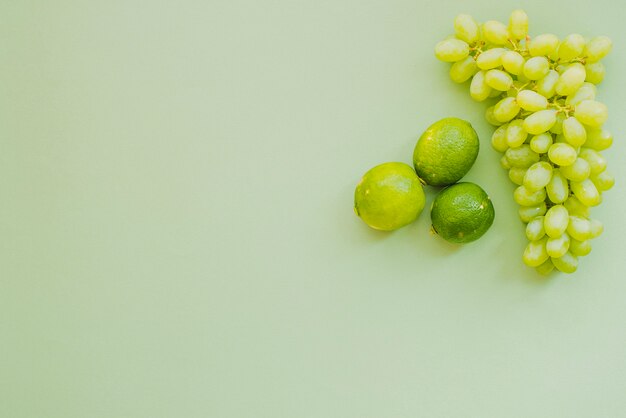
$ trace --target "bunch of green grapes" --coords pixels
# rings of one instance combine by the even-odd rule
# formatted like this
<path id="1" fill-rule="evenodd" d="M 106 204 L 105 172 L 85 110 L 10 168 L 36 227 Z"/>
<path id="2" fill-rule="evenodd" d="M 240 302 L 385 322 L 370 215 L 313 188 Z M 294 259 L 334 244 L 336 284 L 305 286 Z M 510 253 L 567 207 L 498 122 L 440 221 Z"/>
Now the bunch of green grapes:
<path id="1" fill-rule="evenodd" d="M 438 59 L 451 63 L 450 76 L 454 82 L 463 83 L 471 79 L 469 87 L 471 97 L 477 101 L 493 100 L 494 104 L 486 109 L 485 117 L 489 123 L 497 127 L 491 139 L 492 147 L 502 153 L 501 166 L 508 170 L 510 180 L 517 185 L 513 197 L 520 206 L 518 215 L 526 225 L 526 234 L 529 242 L 523 254 L 524 263 L 547 275 L 555 268 L 566 273 L 573 273 L 578 267 L 578 258 L 591 252 L 590 240 L 599 236 L 603 230 L 602 222 L 590 217 L 590 208 L 600 204 L 603 193 L 614 185 L 614 177 L 606 170 L 607 162 L 601 152 L 611 146 L 614 137 L 603 126 L 608 117 L 607 106 L 596 100 L 597 86 L 605 77 L 605 68 L 601 60 L 611 51 L 612 43 L 606 35 L 588 39 L 578 34 L 571 34 L 562 39 L 553 34 L 543 34 L 532 38 L 528 37 L 528 17 L 523 10 L 514 10 L 507 25 L 497 21 L 489 21 L 479 24 L 469 15 L 461 14 L 454 19 L 455 35 L 436 44 L 435 54 Z"/>

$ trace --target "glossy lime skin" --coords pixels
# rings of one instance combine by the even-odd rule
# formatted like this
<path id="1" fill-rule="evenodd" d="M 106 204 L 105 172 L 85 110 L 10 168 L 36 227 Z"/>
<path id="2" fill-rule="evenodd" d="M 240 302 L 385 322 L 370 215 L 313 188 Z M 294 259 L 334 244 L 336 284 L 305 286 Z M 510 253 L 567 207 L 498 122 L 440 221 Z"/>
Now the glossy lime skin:
<path id="1" fill-rule="evenodd" d="M 354 211 L 366 224 L 375 229 L 387 231 L 394 230 L 409 224 L 415 220 L 423 210 L 425 203 L 425 197 L 422 185 L 417 175 L 412 167 L 406 164 L 398 162 L 389 162 L 374 167 L 363 175 L 355 190 L 354 201 Z"/>
<path id="2" fill-rule="evenodd" d="M 414 149 L 413 160 L 415 169 L 419 177 L 427 184 L 433 186 L 445 186 L 458 182 L 470 169 L 476 160 L 479 150 L 479 139 L 477 134 L 470 123 L 458 118 L 450 117 L 438 121 L 431 125 L 419 138 Z"/>
<path id="3" fill-rule="evenodd" d="M 494 206 L 486 192 L 478 185 L 468 182 L 461 182 L 445 188 L 436 196 L 431 209 L 431 220 L 434 231 L 447 241 L 454 243 L 468 243 L 476 240 L 485 234 L 493 223 L 495 216 Z"/>

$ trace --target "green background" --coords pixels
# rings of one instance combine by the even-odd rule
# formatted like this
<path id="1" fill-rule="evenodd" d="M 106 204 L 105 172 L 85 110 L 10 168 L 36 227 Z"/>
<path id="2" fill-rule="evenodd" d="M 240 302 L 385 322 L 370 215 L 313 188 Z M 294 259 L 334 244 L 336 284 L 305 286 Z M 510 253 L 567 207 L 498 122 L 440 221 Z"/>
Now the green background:
<path id="1" fill-rule="evenodd" d="M 625 153 L 624 140 L 626 47 L 623 4 L 617 1 L 551 2 L 380 0 L 153 1 L 1 0 L 0 11 L 0 418 L 306 417 L 625 417 L 626 409 Z M 520 262 L 525 240 L 509 181 L 488 141 L 492 130 L 483 119 L 484 106 L 470 100 L 467 85 L 455 85 L 432 53 L 434 44 L 451 32 L 454 15 L 467 11 L 480 20 L 506 20 L 510 11 L 521 6 L 529 13 L 532 33 L 611 35 L 615 44 L 598 97 L 608 105 L 615 146 L 605 153 L 618 182 L 592 214 L 605 223 L 605 231 L 575 275 L 542 278 Z M 477 162 L 465 178 L 488 190 L 496 208 L 495 224 L 481 240 L 456 248 L 429 234 L 428 210 L 411 226 L 390 234 L 369 230 L 352 212 L 353 190 L 363 172 L 384 161 L 410 161 L 415 141 L 428 124 L 448 115 L 469 119 L 480 135 L 483 144 Z M 428 189 L 427 209 L 435 193 Z"/>

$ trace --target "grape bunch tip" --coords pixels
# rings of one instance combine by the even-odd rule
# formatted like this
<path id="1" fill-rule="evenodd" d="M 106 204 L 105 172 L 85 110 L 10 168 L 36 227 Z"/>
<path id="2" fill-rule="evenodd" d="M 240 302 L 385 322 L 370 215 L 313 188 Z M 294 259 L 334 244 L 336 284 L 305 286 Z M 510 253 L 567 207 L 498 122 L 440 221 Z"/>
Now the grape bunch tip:
<path id="1" fill-rule="evenodd" d="M 511 12 L 508 25 L 493 19 L 480 24 L 470 15 L 460 14 L 454 20 L 454 34 L 435 45 L 435 55 L 439 60 L 450 63 L 449 77 L 457 83 L 469 82 L 469 95 L 478 102 L 493 100 L 494 104 L 486 108 L 485 119 L 496 127 L 491 139 L 492 148 L 503 154 L 500 163 L 508 172 L 510 180 L 517 185 L 512 197 L 519 206 L 519 217 L 526 225 L 526 235 L 529 241 L 522 255 L 523 262 L 544 275 L 556 270 L 566 273 L 576 272 L 580 258 L 591 253 L 591 240 L 603 232 L 602 222 L 590 217 L 590 209 L 601 203 L 603 193 L 614 185 L 614 177 L 606 170 L 607 161 L 601 153 L 612 145 L 613 135 L 603 127 L 608 117 L 607 106 L 596 100 L 597 86 L 605 78 L 605 67 L 601 60 L 611 51 L 612 41 L 604 35 L 588 39 L 579 34 L 571 34 L 561 39 L 551 33 L 530 37 L 528 33 L 528 16 L 522 9 Z"/>

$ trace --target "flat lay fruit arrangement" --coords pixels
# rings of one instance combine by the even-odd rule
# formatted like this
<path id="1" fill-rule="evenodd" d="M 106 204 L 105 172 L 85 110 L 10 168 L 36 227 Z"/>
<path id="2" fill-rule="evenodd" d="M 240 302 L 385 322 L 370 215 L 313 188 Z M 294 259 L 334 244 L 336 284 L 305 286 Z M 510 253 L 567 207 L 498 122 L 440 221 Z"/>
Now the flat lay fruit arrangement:
<path id="1" fill-rule="evenodd" d="M 456 118 L 445 118 L 431 125 L 420 137 L 415 146 L 413 157 L 413 167 L 401 162 L 394 162 L 378 165 L 367 172 L 361 179 L 355 190 L 354 209 L 356 214 L 372 228 L 389 231 L 405 226 L 417 219 L 424 208 L 425 200 L 423 185 L 438 187 L 445 187 L 437 196 L 431 209 L 432 231 L 451 243 L 466 243 L 477 240 L 489 229 L 493 222 L 495 215 L 494 207 L 487 193 L 479 186 L 470 182 L 457 183 L 472 167 L 477 157 L 480 145 L 478 136 L 469 122 Z"/>
<path id="2" fill-rule="evenodd" d="M 602 195 L 614 185 L 614 178 L 607 169 L 607 159 L 601 154 L 612 145 L 613 135 L 603 126 L 609 116 L 606 105 L 596 99 L 597 87 L 604 79 L 605 67 L 602 60 L 611 50 L 612 42 L 606 35 L 588 38 L 576 33 L 560 38 L 550 33 L 529 37 L 528 17 L 522 9 L 511 12 L 508 25 L 493 19 L 480 24 L 468 14 L 459 14 L 453 21 L 454 34 L 435 45 L 435 55 L 439 60 L 450 63 L 449 76 L 455 83 L 467 83 L 470 96 L 478 102 L 486 102 L 485 120 L 495 127 L 491 140 L 491 147 L 502 154 L 501 164 L 516 187 L 513 194 L 514 201 L 519 204 L 519 217 L 526 225 L 527 246 L 522 255 L 523 262 L 544 275 L 556 270 L 567 273 L 575 272 L 580 258 L 591 253 L 591 241 L 603 232 L 602 222 L 590 215 L 591 208 L 602 203 Z M 475 183 L 459 182 L 475 162 L 480 148 L 479 139 L 471 123 L 452 116 L 436 122 L 426 129 L 417 142 L 413 156 L 413 168 L 403 163 L 387 163 L 373 168 L 364 175 L 355 191 L 355 212 L 370 227 L 389 231 L 402 227 L 416 220 L 424 208 L 423 184 L 440 188 L 431 208 L 432 230 L 451 243 L 466 243 L 477 240 L 491 227 L 495 214 L 493 203 L 486 192 Z"/>

